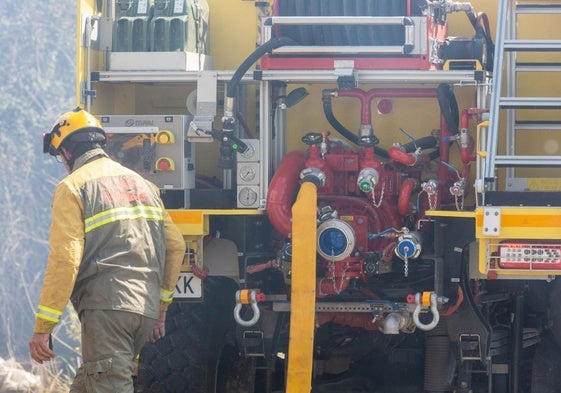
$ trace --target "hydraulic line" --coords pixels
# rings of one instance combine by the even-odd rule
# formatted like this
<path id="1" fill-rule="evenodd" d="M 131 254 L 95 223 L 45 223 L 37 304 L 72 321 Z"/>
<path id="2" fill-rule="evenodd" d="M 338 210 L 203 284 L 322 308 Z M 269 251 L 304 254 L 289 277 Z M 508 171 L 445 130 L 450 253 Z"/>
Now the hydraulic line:
<path id="1" fill-rule="evenodd" d="M 440 108 L 441 116 L 441 122 L 440 143 L 439 148 L 441 161 L 448 163 L 450 156 L 450 148 L 452 141 L 459 136 L 459 125 L 460 117 L 457 103 L 452 86 L 445 84 L 440 84 L 436 90 L 438 103 Z M 437 209 L 441 206 L 443 198 L 445 198 L 444 204 L 450 201 L 450 194 L 444 192 L 446 184 L 449 182 L 449 170 L 443 165 L 439 165 L 437 179 L 439 192 L 436 193 L 436 198 L 435 205 Z"/>
<path id="2" fill-rule="evenodd" d="M 437 138 L 433 136 L 426 136 L 413 141 L 402 145 L 404 151 L 408 153 L 415 151 L 417 147 L 423 150 L 436 147 L 438 142 Z"/>
<path id="3" fill-rule="evenodd" d="M 227 116 L 232 116 L 231 112 L 233 111 L 233 98 L 235 97 L 238 86 L 243 76 L 249 70 L 251 66 L 265 54 L 277 48 L 287 45 L 293 45 L 297 44 L 291 39 L 286 37 L 278 37 L 270 40 L 260 46 L 246 58 L 234 73 L 228 85 L 227 92 L 227 97 L 225 105 L 225 112 Z"/>
<path id="4" fill-rule="evenodd" d="M 370 121 L 369 105 L 365 104 L 370 102 L 372 98 L 379 96 L 400 97 L 429 97 L 434 96 L 434 92 L 427 89 L 419 89 L 403 91 L 394 89 L 373 89 L 367 92 L 361 90 L 345 91 L 340 91 L 339 96 L 360 98 L 362 104 L 361 115 L 361 124 L 365 124 Z M 324 113 L 331 126 L 344 137 L 353 143 L 359 145 L 359 137 L 341 124 L 336 118 L 333 113 L 331 102 L 331 91 L 326 90 L 322 97 Z M 427 136 L 401 146 L 407 154 L 415 151 L 418 146 L 422 149 L 433 148 L 438 145 L 438 140 L 433 136 Z M 389 158 L 388 151 L 376 146 L 374 148 L 377 155 L 384 158 Z M 441 153 L 437 149 L 429 154 L 429 160 L 437 159 Z M 455 97 L 450 98 L 444 93 L 440 93 L 455 105 Z"/>
<path id="5" fill-rule="evenodd" d="M 451 86 L 447 84 L 440 84 L 437 88 L 437 97 L 440 109 L 449 130 L 453 135 L 457 135 L 459 132 L 458 125 L 459 127 L 459 112 L 457 102 Z"/>
<path id="6" fill-rule="evenodd" d="M 349 130 L 344 127 L 335 117 L 332 110 L 331 103 L 331 97 L 324 94 L 322 101 L 323 101 L 323 105 L 324 113 L 328 121 L 333 128 L 341 135 L 354 144 L 359 145 L 359 137 L 355 134 Z M 379 156 L 385 158 L 389 158 L 387 150 L 376 146 L 374 146 L 375 153 Z"/>

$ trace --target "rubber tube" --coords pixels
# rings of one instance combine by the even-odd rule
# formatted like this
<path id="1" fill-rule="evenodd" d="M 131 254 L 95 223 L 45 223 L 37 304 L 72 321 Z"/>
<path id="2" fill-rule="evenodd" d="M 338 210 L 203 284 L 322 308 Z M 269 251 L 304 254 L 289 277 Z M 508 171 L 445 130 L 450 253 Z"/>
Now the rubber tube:
<path id="1" fill-rule="evenodd" d="M 295 151 L 285 155 L 274 174 L 270 183 L 266 201 L 267 210 L 267 214 L 272 225 L 279 233 L 286 237 L 291 232 L 292 228 L 291 218 L 292 216 L 291 210 L 297 190 L 299 182 L 299 175 L 302 169 L 304 169 L 307 158 L 307 152 Z"/>
<path id="2" fill-rule="evenodd" d="M 451 86 L 444 84 L 440 84 L 437 88 L 437 97 L 440 109 L 449 130 L 453 135 L 457 135 L 459 132 L 458 126 L 459 124 L 459 114 L 457 102 Z"/>
<path id="3" fill-rule="evenodd" d="M 344 127 L 335 117 L 332 111 L 331 102 L 331 97 L 325 93 L 322 100 L 323 102 L 323 107 L 326 118 L 331 126 L 341 135 L 348 140 L 356 145 L 359 145 L 359 137 Z M 388 152 L 384 149 L 376 146 L 374 146 L 374 150 L 377 155 L 384 158 L 389 158 Z"/>
<path id="4" fill-rule="evenodd" d="M 331 102 L 331 98 L 329 94 L 324 94 L 322 99 L 323 105 L 324 113 L 327 119 L 331 126 L 345 138 L 353 143 L 358 145 L 358 136 L 353 133 L 344 127 L 335 117 L 332 111 Z"/>
<path id="5" fill-rule="evenodd" d="M 231 98 L 235 97 L 237 88 L 241 79 L 253 64 L 265 54 L 277 48 L 288 45 L 296 45 L 295 41 L 287 37 L 279 37 L 277 38 L 273 38 L 260 46 L 245 59 L 234 73 L 228 85 L 227 92 L 227 97 Z"/>
<path id="6" fill-rule="evenodd" d="M 422 150 L 436 147 L 438 143 L 438 139 L 433 136 L 426 136 L 407 143 L 401 146 L 404 150 L 404 151 L 409 153 L 415 151 L 417 147 L 422 149 Z"/>
<path id="7" fill-rule="evenodd" d="M 410 209 L 409 204 L 412 193 L 419 185 L 418 180 L 410 178 L 405 179 L 401 186 L 398 199 L 398 213 L 404 216 L 408 215 L 410 213 Z"/>
<path id="8" fill-rule="evenodd" d="M 416 158 L 412 153 L 408 153 L 395 146 L 393 146 L 389 148 L 388 153 L 390 158 L 395 161 L 408 166 L 414 166 L 417 160 L 417 156 Z"/>

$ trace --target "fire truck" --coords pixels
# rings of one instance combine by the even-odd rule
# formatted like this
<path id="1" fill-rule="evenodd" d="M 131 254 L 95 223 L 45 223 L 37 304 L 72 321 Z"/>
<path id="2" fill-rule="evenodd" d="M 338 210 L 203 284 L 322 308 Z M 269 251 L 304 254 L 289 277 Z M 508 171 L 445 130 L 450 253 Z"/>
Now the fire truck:
<path id="1" fill-rule="evenodd" d="M 139 357 L 135 388 L 142 393 L 450 392 L 558 392 L 561 374 L 561 183 L 559 179 L 561 160 L 561 3 L 549 0 L 265 0 L 78 0 L 76 102 L 98 116 L 107 132 L 107 154 L 159 185 L 168 212 L 184 235 L 186 250 L 182 270 L 167 317 L 165 337 L 144 347 Z"/>

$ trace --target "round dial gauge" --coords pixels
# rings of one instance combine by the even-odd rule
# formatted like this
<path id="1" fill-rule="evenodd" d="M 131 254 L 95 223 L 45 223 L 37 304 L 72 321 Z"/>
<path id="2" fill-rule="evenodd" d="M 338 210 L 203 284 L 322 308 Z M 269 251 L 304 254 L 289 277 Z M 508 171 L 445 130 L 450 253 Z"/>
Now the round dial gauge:
<path id="1" fill-rule="evenodd" d="M 257 201 L 258 196 L 256 191 L 253 189 L 248 187 L 244 187 L 239 190 L 238 195 L 238 199 L 239 203 L 243 206 L 253 206 Z"/>
<path id="2" fill-rule="evenodd" d="M 247 182 L 252 180 L 255 179 L 256 173 L 253 167 L 247 166 L 242 166 L 239 171 L 239 175 L 242 180 Z"/>

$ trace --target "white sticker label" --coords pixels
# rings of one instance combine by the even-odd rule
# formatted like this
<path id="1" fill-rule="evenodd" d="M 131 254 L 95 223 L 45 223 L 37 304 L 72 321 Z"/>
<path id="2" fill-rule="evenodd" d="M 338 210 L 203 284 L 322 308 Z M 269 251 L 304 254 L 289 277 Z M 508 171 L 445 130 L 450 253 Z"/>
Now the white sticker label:
<path id="1" fill-rule="evenodd" d="M 174 14 L 180 14 L 184 12 L 183 10 L 184 8 L 184 0 L 176 0 L 174 3 Z"/>
<path id="2" fill-rule="evenodd" d="M 148 4 L 148 0 L 139 0 L 138 3 L 137 10 L 137 14 L 147 14 Z"/>

